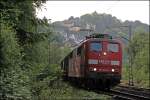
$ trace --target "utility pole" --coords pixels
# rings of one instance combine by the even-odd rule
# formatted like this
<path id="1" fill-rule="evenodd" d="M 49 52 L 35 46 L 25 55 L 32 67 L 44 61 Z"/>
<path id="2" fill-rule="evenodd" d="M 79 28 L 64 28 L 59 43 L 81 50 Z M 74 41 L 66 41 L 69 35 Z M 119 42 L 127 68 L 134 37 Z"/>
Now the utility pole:
<path id="1" fill-rule="evenodd" d="M 133 48 L 129 47 L 129 85 L 134 86 L 133 77 L 133 71 L 132 64 L 133 66 L 132 60 L 132 56 L 133 58 L 132 53 L 132 49 Z M 131 34 L 132 30 L 131 29 L 131 25 L 128 26 L 129 30 L 129 40 L 131 43 Z"/>
<path id="2" fill-rule="evenodd" d="M 128 83 L 130 86 L 134 86 L 133 77 L 133 70 L 132 65 L 134 64 L 132 62 L 133 58 L 132 53 L 132 49 L 133 48 L 129 47 L 129 79 Z M 116 26 L 106 27 L 110 29 L 111 28 L 117 28 L 124 27 L 128 28 L 128 39 L 124 37 L 120 37 L 124 39 L 126 39 L 130 44 L 131 42 L 131 34 L 132 36 L 131 32 L 132 34 L 132 29 L 131 25 L 126 25 L 128 26 Z"/>
<path id="3" fill-rule="evenodd" d="M 50 51 L 51 53 L 50 48 L 50 35 L 49 33 L 48 42 L 48 62 L 49 66 L 51 62 L 50 55 Z M 51 24 L 51 19 L 47 20 L 49 21 L 49 24 Z"/>

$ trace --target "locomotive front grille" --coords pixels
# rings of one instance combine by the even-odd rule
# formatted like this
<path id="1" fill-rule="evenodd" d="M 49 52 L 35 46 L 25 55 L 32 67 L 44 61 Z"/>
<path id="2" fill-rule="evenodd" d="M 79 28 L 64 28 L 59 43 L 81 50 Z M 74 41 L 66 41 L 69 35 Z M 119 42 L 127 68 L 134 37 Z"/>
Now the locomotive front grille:
<path id="1" fill-rule="evenodd" d="M 106 78 L 107 79 L 121 79 L 121 75 L 120 74 L 116 72 L 112 73 L 106 73 L 92 72 L 88 72 L 87 74 L 87 78 L 100 79 Z"/>

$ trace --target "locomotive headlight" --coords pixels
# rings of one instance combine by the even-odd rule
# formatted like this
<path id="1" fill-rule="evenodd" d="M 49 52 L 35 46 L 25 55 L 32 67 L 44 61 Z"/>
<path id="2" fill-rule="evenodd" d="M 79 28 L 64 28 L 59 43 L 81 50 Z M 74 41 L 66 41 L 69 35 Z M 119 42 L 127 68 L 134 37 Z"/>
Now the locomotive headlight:
<path id="1" fill-rule="evenodd" d="M 111 61 L 111 65 L 119 65 L 119 61 Z"/>
<path id="2" fill-rule="evenodd" d="M 95 71 L 98 69 L 94 68 L 94 72 Z"/>
<path id="3" fill-rule="evenodd" d="M 112 69 L 112 73 L 113 72 L 116 70 Z"/>
<path id="4" fill-rule="evenodd" d="M 88 64 L 98 64 L 98 60 L 94 59 L 89 59 L 88 62 Z"/>
<path id="5" fill-rule="evenodd" d="M 107 55 L 107 53 L 105 52 L 102 54 Z"/>

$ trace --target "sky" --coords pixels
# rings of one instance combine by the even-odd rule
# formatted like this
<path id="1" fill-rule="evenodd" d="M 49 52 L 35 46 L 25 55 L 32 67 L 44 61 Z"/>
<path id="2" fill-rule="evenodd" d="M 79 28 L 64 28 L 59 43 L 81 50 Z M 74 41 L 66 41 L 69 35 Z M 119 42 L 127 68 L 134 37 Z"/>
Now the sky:
<path id="1" fill-rule="evenodd" d="M 44 16 L 49 19 L 51 19 L 51 22 L 58 21 L 62 21 L 69 18 L 70 16 L 79 17 L 85 14 L 89 13 L 89 14 L 95 11 L 98 13 L 103 13 L 110 14 L 113 16 L 114 16 L 123 21 L 127 20 L 132 21 L 138 20 L 144 23 L 149 24 L 149 1 L 47 1 L 42 8 L 37 10 L 37 17 L 39 18 L 43 18 Z"/>

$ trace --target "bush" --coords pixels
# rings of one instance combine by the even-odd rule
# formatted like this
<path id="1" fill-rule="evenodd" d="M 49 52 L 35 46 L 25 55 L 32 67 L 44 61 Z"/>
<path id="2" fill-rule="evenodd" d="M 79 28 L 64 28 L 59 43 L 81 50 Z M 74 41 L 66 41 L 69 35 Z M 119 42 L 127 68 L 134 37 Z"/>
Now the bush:
<path id="1" fill-rule="evenodd" d="M 23 75 L 23 71 L 21 69 L 22 61 L 22 57 L 21 50 L 17 42 L 15 30 L 14 32 L 11 27 L 10 27 L 5 23 L 6 24 L 1 23 L 0 32 L 0 72 L 1 70 L 0 77 L 1 81 L 0 82 L 0 94 L 3 94 L 5 97 L 10 96 L 15 97 L 30 98 L 30 94 L 29 89 L 26 84 L 27 84 L 28 78 L 28 76 Z"/>

